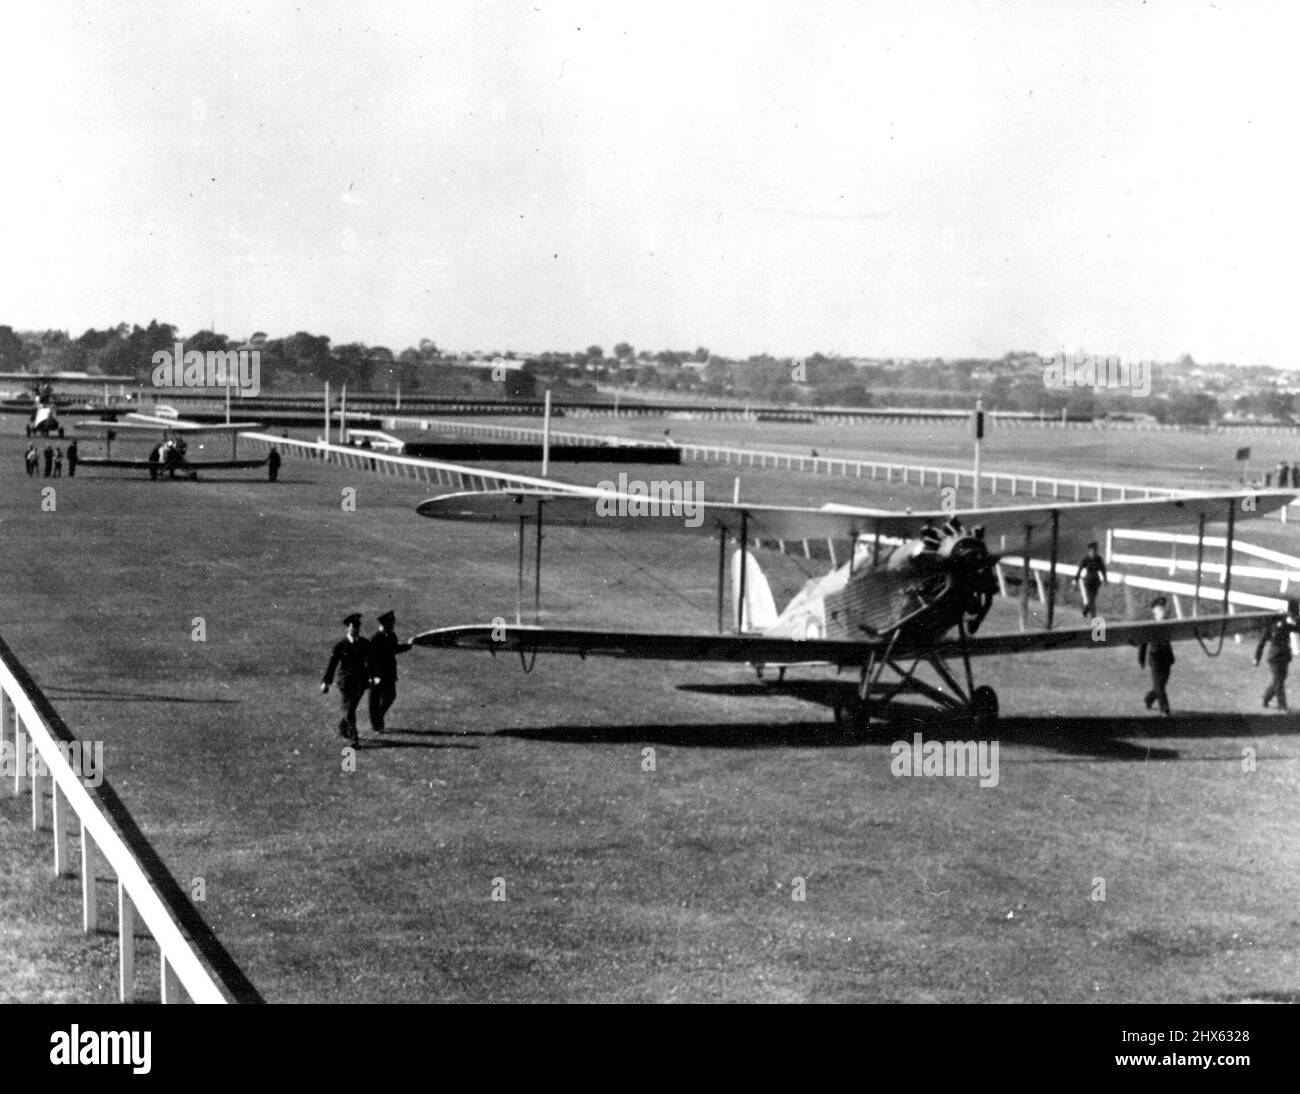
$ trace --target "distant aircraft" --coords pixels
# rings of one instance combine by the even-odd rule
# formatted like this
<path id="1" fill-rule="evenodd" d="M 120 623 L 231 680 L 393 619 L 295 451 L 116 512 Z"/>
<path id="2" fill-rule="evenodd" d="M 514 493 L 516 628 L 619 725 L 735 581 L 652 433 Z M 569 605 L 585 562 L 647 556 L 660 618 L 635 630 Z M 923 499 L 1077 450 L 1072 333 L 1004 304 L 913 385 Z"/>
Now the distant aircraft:
<path id="1" fill-rule="evenodd" d="M 45 374 L 18 372 L 2 372 L 0 376 L 0 383 L 18 381 L 30 386 L 30 392 L 18 398 L 4 400 L 0 405 L 0 410 L 11 413 L 25 413 L 30 417 L 25 430 L 28 436 L 39 434 L 64 436 L 64 428 L 58 418 L 59 410 L 72 414 L 98 413 L 104 408 L 85 403 L 77 404 L 70 400 L 56 397 L 56 386 L 63 384 L 86 385 L 104 383 L 135 384 L 134 376 L 97 376 L 82 372 L 64 372 Z"/>
<path id="2" fill-rule="evenodd" d="M 834 705 L 836 723 L 863 727 L 901 695 L 919 696 L 942 709 L 963 714 L 983 733 L 997 722 L 998 698 L 992 687 L 974 685 L 972 657 L 1140 644 L 1161 636 L 1173 641 L 1216 639 L 1261 628 L 1278 617 L 1274 612 L 1228 613 L 1234 522 L 1269 513 L 1295 498 L 1293 491 L 1183 495 L 1153 500 L 1018 506 L 964 511 L 896 512 L 828 504 L 821 509 L 698 502 L 701 519 L 688 521 L 666 501 L 649 514 L 645 497 L 576 489 L 572 492 L 503 492 L 454 494 L 427 500 L 416 509 L 423 516 L 447 520 L 494 521 L 517 525 L 520 537 L 520 604 L 523 600 L 523 526 L 535 525 L 539 568 L 542 523 L 719 536 L 718 631 L 722 631 L 724 563 L 729 536 L 740 544 L 732 557 L 736 634 L 614 632 L 501 623 L 440 628 L 412 638 L 420 646 L 520 652 L 521 658 L 541 652 L 688 661 L 742 662 L 758 667 L 819 663 L 858 673 L 857 690 L 841 689 Z M 1100 635 L 1095 625 L 1054 628 L 1057 560 L 1063 550 L 1071 557 L 1108 526 L 1140 529 L 1192 524 L 1198 527 L 1198 558 L 1202 558 L 1206 523 L 1227 522 L 1222 614 L 1170 620 L 1108 621 Z M 1046 599 L 1046 629 L 977 635 L 998 589 L 994 566 L 1008 550 L 1023 560 L 1022 626 L 1028 614 L 1029 559 L 1044 547 L 1051 559 Z M 779 614 L 753 551 L 755 547 L 805 548 L 809 541 L 827 541 L 833 570 L 809 581 Z M 847 540 L 846 563 L 835 565 L 833 545 Z M 882 537 L 901 538 L 902 543 L 882 554 Z M 917 677 L 923 663 L 935 673 L 935 684 Z"/>
<path id="3" fill-rule="evenodd" d="M 103 457 L 80 457 L 79 466 L 148 471 L 153 479 L 165 474 L 173 478 L 179 473 L 194 481 L 200 471 L 231 470 L 248 470 L 264 467 L 269 457 L 239 459 L 237 455 L 237 437 L 239 432 L 260 429 L 260 423 L 203 424 L 179 418 L 173 409 L 160 407 L 157 414 L 127 413 L 121 421 L 102 420 L 76 423 L 77 430 L 104 436 L 107 454 Z M 212 434 L 230 436 L 232 457 L 228 460 L 194 459 L 188 454 L 189 440 Z M 112 458 L 112 443 L 120 433 L 137 438 L 149 434 L 160 438 L 157 444 L 146 459 Z"/>

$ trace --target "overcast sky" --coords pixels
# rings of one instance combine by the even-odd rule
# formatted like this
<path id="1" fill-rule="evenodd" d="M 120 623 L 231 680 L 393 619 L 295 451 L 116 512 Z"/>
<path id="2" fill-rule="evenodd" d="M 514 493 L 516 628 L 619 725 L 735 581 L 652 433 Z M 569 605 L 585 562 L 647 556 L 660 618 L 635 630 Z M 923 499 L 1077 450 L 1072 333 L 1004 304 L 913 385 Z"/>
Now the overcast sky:
<path id="1" fill-rule="evenodd" d="M 1297 310 L 1297 21 L 1287 4 L 1162 2 L 780 3 L 257 3 L 33 4 L 0 15 L 0 96 L 5 154 L 0 167 L 0 324 L 71 330 L 156 319 L 233 334 L 312 332 L 399 350 L 427 337 L 449 350 L 708 347 L 719 354 L 992 355 L 1015 348 L 1300 365 L 1290 321 Z"/>

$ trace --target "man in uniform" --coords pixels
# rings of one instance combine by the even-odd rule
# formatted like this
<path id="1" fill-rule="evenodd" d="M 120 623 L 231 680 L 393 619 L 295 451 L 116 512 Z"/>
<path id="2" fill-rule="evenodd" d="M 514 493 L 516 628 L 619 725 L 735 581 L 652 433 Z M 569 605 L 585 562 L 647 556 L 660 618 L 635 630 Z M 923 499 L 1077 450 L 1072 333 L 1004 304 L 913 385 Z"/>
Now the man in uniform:
<path id="1" fill-rule="evenodd" d="M 337 669 L 341 716 L 338 727 L 339 734 L 355 747 L 359 742 L 356 721 L 356 709 L 368 684 L 369 643 L 360 635 L 361 617 L 358 612 L 345 617 L 346 636 L 335 645 L 321 685 L 321 693 L 326 693 L 335 679 Z"/>
<path id="2" fill-rule="evenodd" d="M 270 482 L 277 482 L 278 471 L 281 465 L 281 457 L 276 447 L 273 445 L 270 449 L 267 462 L 268 470 L 268 477 Z"/>
<path id="3" fill-rule="evenodd" d="M 1275 696 L 1279 712 L 1288 713 L 1285 683 L 1292 658 L 1291 645 L 1291 635 L 1300 630 L 1300 600 L 1290 599 L 1287 606 L 1286 618 L 1275 620 L 1261 635 L 1254 657 L 1254 665 L 1259 666 L 1265 646 L 1269 646 L 1268 662 L 1271 673 L 1271 681 L 1263 697 L 1263 705 L 1266 709 Z"/>
<path id="4" fill-rule="evenodd" d="M 370 684 L 369 713 L 372 729 L 378 733 L 384 733 L 384 715 L 395 700 L 397 675 L 396 656 L 411 649 L 411 644 L 400 643 L 394 631 L 395 613 L 388 611 L 378 617 L 380 628 L 370 640 Z"/>
<path id="5" fill-rule="evenodd" d="M 1144 667 L 1149 662 L 1153 687 L 1145 694 L 1144 703 L 1147 709 L 1151 709 L 1153 703 L 1158 702 L 1161 713 L 1167 716 L 1171 714 L 1166 688 L 1175 659 L 1172 646 L 1168 639 L 1162 636 L 1141 644 L 1138 653 L 1139 666 Z M 1153 619 L 1162 620 L 1166 617 L 1167 603 L 1166 597 L 1158 596 L 1152 602 L 1151 608 Z"/>
<path id="6" fill-rule="evenodd" d="M 1075 577 L 1076 584 L 1082 579 L 1081 586 L 1084 594 L 1083 617 L 1095 616 L 1096 597 L 1100 588 L 1107 580 L 1105 564 L 1099 553 L 1098 543 L 1094 541 L 1088 544 L 1088 554 L 1080 561 Z"/>

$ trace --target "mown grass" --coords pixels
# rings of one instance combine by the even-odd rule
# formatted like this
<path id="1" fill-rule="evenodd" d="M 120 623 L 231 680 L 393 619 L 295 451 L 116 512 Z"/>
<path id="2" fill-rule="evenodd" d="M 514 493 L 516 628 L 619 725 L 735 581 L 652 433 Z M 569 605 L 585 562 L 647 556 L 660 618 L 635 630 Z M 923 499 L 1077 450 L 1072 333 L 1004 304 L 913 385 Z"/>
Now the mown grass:
<path id="1" fill-rule="evenodd" d="M 1257 711 L 1265 674 L 1250 667 L 1248 645 L 1229 642 L 1216 660 L 1181 646 L 1170 689 L 1177 717 L 1163 721 L 1141 709 L 1145 680 L 1130 649 L 1027 657 L 976 666 L 1002 696 L 999 785 L 982 790 L 973 779 L 894 778 L 889 744 L 918 730 L 903 723 L 882 737 L 848 741 L 830 731 L 826 709 L 791 697 L 750 695 L 753 674 L 730 666 L 542 658 L 528 676 L 514 659 L 417 649 L 405 655 L 391 741 L 366 737 L 354 772 L 343 771 L 333 702 L 317 686 L 342 614 L 396 609 L 400 633 L 515 614 L 517 545 L 504 529 L 429 523 L 413 512 L 426 487 L 291 459 L 276 486 L 244 475 L 195 485 L 92 475 L 57 482 L 57 512 L 40 511 L 41 481 L 20 475 L 21 437 L 0 440 L 4 634 L 81 737 L 105 741 L 107 774 L 184 888 L 205 879 L 204 915 L 268 999 L 302 1001 L 535 1000 L 1201 1000 L 1296 993 L 1299 888 L 1287 844 L 1300 777 L 1295 721 Z M 712 627 L 716 545 L 672 536 L 647 541 L 554 528 L 545 542 L 545 618 L 604 626 Z M 741 489 L 778 500 L 862 499 L 858 483 L 745 470 Z M 51 932 L 7 941 L 14 968 L 61 963 L 66 940 Z M 0 817 L 7 846 L 31 853 L 22 809 L 6 799 Z M 44 894 L 77 884 L 52 881 L 17 899 L 38 920 Z M 95 998 L 102 941 L 90 942 L 84 998 Z M 770 561 L 782 589 L 802 578 L 797 560 Z M 970 730 L 930 719 L 918 731 L 940 737 Z M 734 469 L 702 469 L 727 496 Z M 357 489 L 355 513 L 340 505 L 347 487 Z M 801 877 L 807 900 L 790 899 Z"/>

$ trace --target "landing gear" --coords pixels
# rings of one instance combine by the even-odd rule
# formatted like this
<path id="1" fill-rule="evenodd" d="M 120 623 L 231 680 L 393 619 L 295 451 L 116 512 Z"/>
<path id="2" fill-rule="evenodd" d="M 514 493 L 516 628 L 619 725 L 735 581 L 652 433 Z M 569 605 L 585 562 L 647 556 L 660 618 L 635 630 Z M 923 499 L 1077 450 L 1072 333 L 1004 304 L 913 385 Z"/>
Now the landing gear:
<path id="1" fill-rule="evenodd" d="M 991 686 L 983 685 L 974 690 L 969 704 L 972 723 L 977 734 L 981 735 L 991 733 L 996 727 L 999 709 L 997 694 Z"/>
<path id="2" fill-rule="evenodd" d="M 836 729 L 845 738 L 851 740 L 870 732 L 870 705 L 859 697 L 856 693 L 845 693 L 836 698 L 833 709 Z"/>

